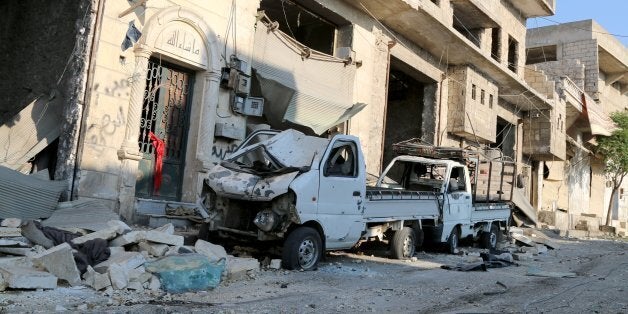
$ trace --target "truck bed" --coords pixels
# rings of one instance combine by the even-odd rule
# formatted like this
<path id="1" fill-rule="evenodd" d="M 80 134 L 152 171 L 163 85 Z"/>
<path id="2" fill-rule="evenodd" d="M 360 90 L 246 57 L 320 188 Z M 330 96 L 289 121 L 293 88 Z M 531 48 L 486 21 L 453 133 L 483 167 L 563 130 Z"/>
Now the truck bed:
<path id="1" fill-rule="evenodd" d="M 439 215 L 443 197 L 441 193 L 433 192 L 411 191 L 399 189 L 376 187 L 367 187 L 366 196 L 366 202 L 363 215 L 366 220 L 370 222 L 379 221 L 386 221 L 416 219 L 436 219 Z"/>
<path id="2" fill-rule="evenodd" d="M 511 205 L 508 203 L 476 203 L 471 213 L 471 222 L 489 221 L 494 220 L 504 221 L 508 221 L 511 211 Z"/>

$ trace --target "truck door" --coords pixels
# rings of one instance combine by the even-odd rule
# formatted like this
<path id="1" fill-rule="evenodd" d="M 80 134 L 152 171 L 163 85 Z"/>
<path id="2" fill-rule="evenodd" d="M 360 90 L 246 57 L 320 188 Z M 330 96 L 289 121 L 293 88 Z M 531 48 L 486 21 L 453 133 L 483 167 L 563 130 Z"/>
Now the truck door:
<path id="1" fill-rule="evenodd" d="M 460 237 L 464 237 L 471 233 L 469 227 L 472 203 L 470 189 L 470 182 L 464 167 L 460 166 L 453 166 L 447 184 L 446 197 L 447 205 L 444 209 L 443 214 L 443 219 L 445 226 L 444 230 L 451 230 L 452 227 L 458 224 L 462 225 Z"/>
<path id="2" fill-rule="evenodd" d="M 353 140 L 336 136 L 332 142 L 321 160 L 320 171 L 320 181 L 318 199 L 318 214 L 324 229 L 326 240 L 326 247 L 330 249 L 351 247 L 357 242 L 364 228 L 362 220 L 363 200 L 365 193 L 365 173 L 364 161 L 359 153 L 357 143 Z"/>

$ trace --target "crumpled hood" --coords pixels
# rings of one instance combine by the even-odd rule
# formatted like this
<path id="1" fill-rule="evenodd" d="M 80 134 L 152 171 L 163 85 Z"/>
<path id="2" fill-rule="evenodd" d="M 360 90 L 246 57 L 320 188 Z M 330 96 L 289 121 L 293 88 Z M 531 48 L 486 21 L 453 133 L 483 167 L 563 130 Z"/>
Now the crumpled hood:
<path id="1" fill-rule="evenodd" d="M 218 195 L 237 199 L 248 200 L 268 201 L 287 192 L 290 184 L 299 173 L 298 171 L 291 172 L 275 176 L 263 177 L 250 173 L 234 171 L 226 168 L 221 165 L 217 165 L 209 171 L 206 182 L 214 191 Z"/>

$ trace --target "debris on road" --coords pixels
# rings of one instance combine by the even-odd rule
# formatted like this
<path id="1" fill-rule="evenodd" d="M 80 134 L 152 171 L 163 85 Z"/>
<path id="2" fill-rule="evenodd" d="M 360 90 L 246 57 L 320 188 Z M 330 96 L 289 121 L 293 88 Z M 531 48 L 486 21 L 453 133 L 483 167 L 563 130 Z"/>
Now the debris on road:
<path id="1" fill-rule="evenodd" d="M 546 271 L 539 268 L 535 266 L 529 266 L 526 275 L 531 276 L 547 277 L 558 278 L 573 278 L 577 277 L 577 274 L 572 272 L 562 272 Z"/>

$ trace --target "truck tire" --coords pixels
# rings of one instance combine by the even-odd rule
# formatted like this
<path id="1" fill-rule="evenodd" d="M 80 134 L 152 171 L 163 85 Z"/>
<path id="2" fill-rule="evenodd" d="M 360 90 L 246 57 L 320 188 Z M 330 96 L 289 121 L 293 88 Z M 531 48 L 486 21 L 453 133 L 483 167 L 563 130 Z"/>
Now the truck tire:
<path id="1" fill-rule="evenodd" d="M 460 231 L 457 225 L 452 230 L 447 242 L 447 248 L 450 254 L 455 254 L 459 244 L 460 238 Z"/>
<path id="2" fill-rule="evenodd" d="M 497 242 L 499 241 L 499 229 L 497 225 L 495 224 L 491 224 L 490 231 L 482 233 L 480 239 L 480 243 L 483 248 L 490 249 L 496 249 Z"/>
<path id="3" fill-rule="evenodd" d="M 410 227 L 403 227 L 402 229 L 395 232 L 392 238 L 390 245 L 391 252 L 391 256 L 396 259 L 409 259 L 414 255 L 415 251 L 415 234 L 414 230 Z"/>
<path id="4" fill-rule="evenodd" d="M 284 243 L 282 254 L 282 264 L 284 268 L 291 270 L 301 269 L 306 270 L 311 270 L 315 269 L 322 255 L 322 243 L 320 235 L 315 229 L 308 227 L 299 227 L 289 234 Z"/>

